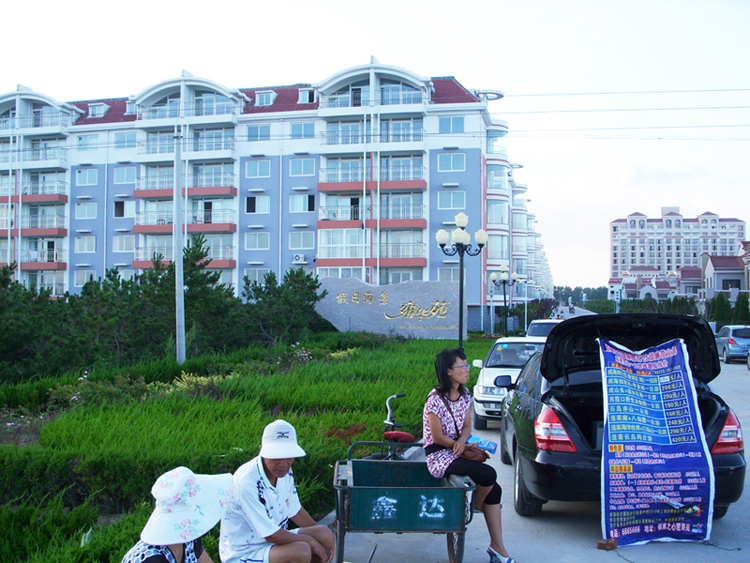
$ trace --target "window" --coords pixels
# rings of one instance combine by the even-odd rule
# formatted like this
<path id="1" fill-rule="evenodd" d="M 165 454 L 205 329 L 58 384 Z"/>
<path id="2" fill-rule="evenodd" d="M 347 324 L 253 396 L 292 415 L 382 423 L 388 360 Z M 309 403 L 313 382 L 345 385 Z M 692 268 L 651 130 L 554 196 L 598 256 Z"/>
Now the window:
<path id="1" fill-rule="evenodd" d="M 78 150 L 82 152 L 96 150 L 98 141 L 98 135 L 95 134 L 91 135 L 82 135 L 78 137 Z"/>
<path id="2" fill-rule="evenodd" d="M 96 251 L 96 237 L 92 235 L 88 235 L 84 236 L 75 236 L 75 253 L 92 253 Z"/>
<path id="3" fill-rule="evenodd" d="M 310 122 L 306 123 L 292 123 L 292 139 L 307 139 L 314 138 L 314 123 Z"/>
<path id="4" fill-rule="evenodd" d="M 248 128 L 248 141 L 261 141 L 270 140 L 270 125 L 249 125 Z"/>
<path id="5" fill-rule="evenodd" d="M 112 241 L 112 252 L 133 252 L 135 247 L 135 235 L 114 235 Z"/>
<path id="6" fill-rule="evenodd" d="M 135 217 L 136 201 L 114 201 L 114 218 L 131 218 Z"/>
<path id="7" fill-rule="evenodd" d="M 270 268 L 245 268 L 244 272 L 244 276 L 251 282 L 256 282 L 260 284 L 264 284 L 264 279 L 266 274 L 270 273 Z"/>
<path id="8" fill-rule="evenodd" d="M 507 260 L 509 257 L 509 237 L 506 235 L 490 235 L 488 239 L 487 248 L 487 258 L 495 260 Z"/>
<path id="9" fill-rule="evenodd" d="M 122 149 L 135 148 L 136 144 L 136 132 L 127 132 L 125 133 L 115 133 L 114 140 L 114 149 Z"/>
<path id="10" fill-rule="evenodd" d="M 247 232 L 245 235 L 245 250 L 268 250 L 270 247 L 270 232 Z"/>
<path id="11" fill-rule="evenodd" d="M 465 190 L 445 190 L 438 192 L 438 209 L 465 209 Z"/>
<path id="12" fill-rule="evenodd" d="M 321 229 L 318 233 L 319 238 L 318 245 L 318 253 L 320 258 L 366 258 L 370 256 L 370 230 L 354 229 Z"/>
<path id="13" fill-rule="evenodd" d="M 313 103 L 315 102 L 315 91 L 311 89 L 299 89 L 298 103 L 302 104 Z"/>
<path id="14" fill-rule="evenodd" d="M 76 186 L 89 186 L 98 184 L 98 169 L 94 168 L 86 168 L 84 169 L 78 169 L 76 172 Z"/>
<path id="15" fill-rule="evenodd" d="M 459 281 L 459 267 L 438 267 L 438 281 Z"/>
<path id="16" fill-rule="evenodd" d="M 438 171 L 443 172 L 465 171 L 465 153 L 442 153 L 438 155 Z"/>
<path id="17" fill-rule="evenodd" d="M 246 213 L 270 213 L 270 196 L 248 196 L 246 199 Z"/>
<path id="18" fill-rule="evenodd" d="M 135 183 L 136 179 L 136 166 L 128 166 L 126 167 L 118 167 L 114 169 L 114 183 L 116 184 Z"/>
<path id="19" fill-rule="evenodd" d="M 87 202 L 85 203 L 76 203 L 75 210 L 75 219 L 95 219 L 97 214 L 97 204 L 93 202 Z"/>
<path id="20" fill-rule="evenodd" d="M 256 106 L 270 106 L 273 102 L 273 92 L 256 92 L 257 97 L 256 102 Z"/>
<path id="21" fill-rule="evenodd" d="M 337 267 L 327 268 L 317 268 L 317 274 L 320 279 L 327 277 L 348 279 L 349 278 L 354 278 L 363 280 L 363 273 L 361 267 L 347 267 L 335 268 Z M 368 279 L 369 277 L 369 269 L 367 269 Z"/>
<path id="22" fill-rule="evenodd" d="M 246 164 L 246 177 L 251 178 L 270 177 L 270 160 L 249 160 Z"/>
<path id="23" fill-rule="evenodd" d="M 305 250 L 314 248 L 314 233 L 310 231 L 294 231 L 289 233 L 289 250 Z"/>
<path id="24" fill-rule="evenodd" d="M 91 104 L 88 108 L 88 118 L 98 118 L 103 116 L 107 107 L 105 104 Z"/>
<path id="25" fill-rule="evenodd" d="M 305 212 L 315 211 L 315 196 L 306 194 L 296 194 L 291 196 L 290 197 L 290 213 Z"/>
<path id="26" fill-rule="evenodd" d="M 315 160 L 311 158 L 306 158 L 302 159 L 290 159 L 290 176 L 310 176 L 315 174 Z"/>
<path id="27" fill-rule="evenodd" d="M 451 117 L 439 117 L 439 134 L 458 133 L 464 133 L 464 116 L 453 116 Z"/>
<path id="28" fill-rule="evenodd" d="M 75 270 L 75 279 L 74 283 L 76 287 L 82 287 L 86 282 L 92 281 L 96 279 L 96 271 L 92 269 L 85 270 Z"/>

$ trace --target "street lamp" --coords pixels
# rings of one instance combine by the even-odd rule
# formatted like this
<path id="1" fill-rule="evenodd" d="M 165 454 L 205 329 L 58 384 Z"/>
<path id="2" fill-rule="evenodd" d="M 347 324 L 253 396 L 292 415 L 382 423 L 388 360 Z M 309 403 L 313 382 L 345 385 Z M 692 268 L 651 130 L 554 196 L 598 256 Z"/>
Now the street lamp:
<path id="1" fill-rule="evenodd" d="M 524 279 L 525 291 L 524 315 L 524 332 L 528 331 L 528 285 L 533 282 L 529 279 Z"/>
<path id="2" fill-rule="evenodd" d="M 472 248 L 471 241 L 471 236 L 465 230 L 469 219 L 467 215 L 462 212 L 455 216 L 455 223 L 457 227 L 452 233 L 453 243 L 448 246 L 450 236 L 448 232 L 442 229 L 436 232 L 436 239 L 438 244 L 445 255 L 452 256 L 459 255 L 459 300 L 458 349 L 463 351 L 463 305 L 464 283 L 464 270 L 463 265 L 464 255 L 475 256 L 479 254 L 488 240 L 488 235 L 482 228 L 475 233 L 475 239 L 477 244 L 477 248 Z"/>
<path id="3" fill-rule="evenodd" d="M 494 271 L 490 276 L 492 283 L 497 287 L 502 286 L 503 290 L 504 320 L 504 324 L 502 332 L 503 336 L 507 335 L 507 327 L 508 311 L 506 291 L 506 286 L 513 286 L 518 279 L 518 274 L 515 272 L 509 275 L 508 272 L 508 266 L 504 264 L 500 266 L 501 273 L 499 282 L 497 274 Z"/>

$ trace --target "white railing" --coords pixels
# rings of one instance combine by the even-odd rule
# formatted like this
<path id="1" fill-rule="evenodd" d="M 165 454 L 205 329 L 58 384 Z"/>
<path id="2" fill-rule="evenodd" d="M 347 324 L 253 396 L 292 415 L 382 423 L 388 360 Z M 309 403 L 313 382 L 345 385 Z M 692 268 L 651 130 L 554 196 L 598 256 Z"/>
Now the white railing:
<path id="1" fill-rule="evenodd" d="M 231 260 L 235 259 L 235 255 L 234 246 L 221 246 L 217 247 L 208 247 L 208 258 L 216 260 Z"/>
<path id="2" fill-rule="evenodd" d="M 232 102 L 225 102 L 215 103 L 217 102 L 204 103 L 200 101 L 197 101 L 192 108 L 187 110 L 187 114 L 195 116 L 207 116 L 230 115 L 237 115 L 237 110 Z"/>
<path id="3" fill-rule="evenodd" d="M 376 105 L 390 105 L 419 104 L 424 103 L 425 98 L 421 91 L 400 91 L 382 90 L 375 95 L 373 102 Z M 346 92 L 348 93 L 337 94 L 326 96 L 321 100 L 320 108 L 328 108 L 366 107 L 370 105 L 370 96 L 368 92 L 362 94 L 355 92 Z"/>
<path id="4" fill-rule="evenodd" d="M 375 167 L 375 176 L 379 175 L 381 181 L 420 180 L 425 178 L 425 166 L 395 166 L 393 167 Z M 346 182 L 363 181 L 363 176 L 366 181 L 371 181 L 370 168 L 350 168 L 346 169 L 336 168 L 325 168 L 320 170 L 320 182 Z"/>
<path id="5" fill-rule="evenodd" d="M 51 249 L 53 250 L 44 249 L 42 250 L 21 250 L 21 262 L 66 262 L 66 255 L 64 250 L 60 249 Z"/>
<path id="6" fill-rule="evenodd" d="M 425 247 L 424 243 L 389 243 L 380 245 L 380 254 L 381 258 L 425 258 Z"/>
<path id="7" fill-rule="evenodd" d="M 356 131 L 327 131 L 322 134 L 325 140 L 325 144 L 330 146 L 337 145 L 352 145 L 376 142 L 387 143 L 420 142 L 424 140 L 424 129 L 420 128 L 395 131 L 391 130 L 383 131 L 379 133 L 367 133 Z"/>
<path id="8" fill-rule="evenodd" d="M 236 175 L 231 172 L 207 172 L 191 175 L 188 180 L 190 187 L 205 187 L 228 186 L 236 187 Z"/>
<path id="9" fill-rule="evenodd" d="M 224 223 L 236 223 L 236 218 L 235 210 L 229 209 L 217 209 L 215 210 L 206 210 L 195 212 L 190 212 L 189 219 L 190 224 L 201 224 Z"/>
<path id="10" fill-rule="evenodd" d="M 138 178 L 136 184 L 135 190 L 152 190 L 159 189 L 163 190 L 165 189 L 174 190 L 174 180 L 173 176 L 165 177 L 143 178 Z"/>
<path id="11" fill-rule="evenodd" d="M 156 255 L 161 255 L 161 259 L 165 261 L 172 261 L 173 257 L 173 250 L 172 246 L 153 246 L 155 247 L 136 248 L 134 252 L 134 260 L 142 261 L 147 260 L 152 261 Z"/>
<path id="12" fill-rule="evenodd" d="M 177 118 L 180 114 L 180 110 L 178 106 L 168 105 L 158 105 L 156 106 L 142 106 L 138 108 L 138 112 L 137 119 L 142 120 L 162 119 L 171 118 Z"/>
<path id="13" fill-rule="evenodd" d="M 340 221 L 345 220 L 355 220 L 370 219 L 370 206 L 363 207 L 359 206 L 344 205 L 342 206 L 319 206 L 319 220 L 336 220 Z M 363 210 L 366 214 L 366 217 L 362 217 Z"/>
<path id="14" fill-rule="evenodd" d="M 141 212 L 136 214 L 134 225 L 171 225 L 173 222 L 173 214 L 171 211 L 167 212 L 160 212 L 155 211 L 151 212 Z"/>
<path id="15" fill-rule="evenodd" d="M 370 250 L 369 245 L 364 249 L 361 244 L 354 246 L 322 246 L 319 248 L 318 255 L 319 258 L 363 258 L 370 258 Z"/>
<path id="16" fill-rule="evenodd" d="M 381 219 L 423 219 L 426 217 L 425 210 L 425 206 L 420 204 L 406 204 L 402 205 L 391 205 L 380 208 L 382 211 Z"/>
<path id="17" fill-rule="evenodd" d="M 54 215 L 43 215 L 37 216 L 23 215 L 21 218 L 21 228 L 65 228 L 66 217 L 63 215 L 52 214 Z"/>
<path id="18" fill-rule="evenodd" d="M 207 151 L 230 150 L 235 150 L 235 139 L 232 137 L 223 137 L 221 138 L 212 138 L 194 139 L 192 151 Z"/>
<path id="19" fill-rule="evenodd" d="M 66 194 L 68 185 L 67 182 L 56 180 L 52 181 L 38 182 L 39 181 L 24 182 L 22 185 L 23 194 L 31 194 L 35 195 L 44 194 Z"/>

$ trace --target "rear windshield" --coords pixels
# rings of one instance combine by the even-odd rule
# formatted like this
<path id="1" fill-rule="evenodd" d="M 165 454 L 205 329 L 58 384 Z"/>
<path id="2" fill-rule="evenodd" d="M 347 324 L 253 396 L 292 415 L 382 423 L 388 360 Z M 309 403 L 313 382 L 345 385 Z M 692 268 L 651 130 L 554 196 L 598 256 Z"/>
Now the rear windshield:
<path id="1" fill-rule="evenodd" d="M 485 367 L 523 367 L 532 355 L 537 351 L 543 348 L 544 344 L 540 343 L 509 343 L 505 342 L 496 344 Z"/>
<path id="2" fill-rule="evenodd" d="M 535 336 L 544 337 L 548 336 L 550 332 L 558 323 L 534 323 L 532 322 L 528 329 L 527 336 Z"/>
<path id="3" fill-rule="evenodd" d="M 733 336 L 737 338 L 750 338 L 750 328 L 741 328 L 739 329 L 735 329 L 732 333 Z"/>

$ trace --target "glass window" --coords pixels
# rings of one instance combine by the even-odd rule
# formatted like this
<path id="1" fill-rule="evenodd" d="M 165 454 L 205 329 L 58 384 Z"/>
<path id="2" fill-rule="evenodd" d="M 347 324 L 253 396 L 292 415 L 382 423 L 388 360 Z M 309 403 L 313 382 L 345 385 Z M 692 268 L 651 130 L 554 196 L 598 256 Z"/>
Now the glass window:
<path id="1" fill-rule="evenodd" d="M 115 133 L 114 138 L 115 145 L 115 149 L 122 149 L 135 148 L 136 144 L 136 132 L 126 132 L 124 133 Z"/>
<path id="2" fill-rule="evenodd" d="M 84 168 L 76 170 L 76 185 L 79 186 L 98 185 L 98 169 L 94 168 Z"/>
<path id="3" fill-rule="evenodd" d="M 82 135 L 78 137 L 78 150 L 82 152 L 91 151 L 97 149 L 98 141 L 98 135 L 94 134 L 92 135 Z"/>
<path id="4" fill-rule="evenodd" d="M 96 251 L 96 237 L 92 235 L 88 235 L 84 236 L 75 236 L 75 253 L 92 253 Z"/>
<path id="5" fill-rule="evenodd" d="M 270 160 L 249 160 L 246 164 L 246 177 L 249 178 L 270 177 Z"/>
<path id="6" fill-rule="evenodd" d="M 507 201 L 489 199 L 491 200 L 487 200 L 487 223 L 507 225 L 508 224 L 509 206 Z"/>
<path id="7" fill-rule="evenodd" d="M 114 218 L 130 218 L 135 217 L 136 203 L 135 201 L 114 201 Z"/>
<path id="8" fill-rule="evenodd" d="M 113 252 L 133 252 L 135 247 L 135 235 L 114 235 L 112 241 L 112 248 Z"/>
<path id="9" fill-rule="evenodd" d="M 314 138 L 314 123 L 310 122 L 306 123 L 292 123 L 292 139 L 305 139 Z"/>
<path id="10" fill-rule="evenodd" d="M 248 196 L 246 199 L 246 213 L 254 213 L 261 214 L 270 213 L 270 196 Z"/>
<path id="11" fill-rule="evenodd" d="M 315 207 L 315 203 L 314 195 L 301 194 L 290 195 L 290 212 L 294 213 L 299 212 L 305 212 L 314 211 Z"/>
<path id="12" fill-rule="evenodd" d="M 311 158 L 306 158 L 302 159 L 290 159 L 290 176 L 310 176 L 315 174 L 315 160 Z"/>
<path id="13" fill-rule="evenodd" d="M 245 250 L 268 250 L 270 247 L 270 232 L 247 232 L 245 235 Z"/>
<path id="14" fill-rule="evenodd" d="M 438 281 L 459 281 L 459 267 L 438 267 Z"/>
<path id="15" fill-rule="evenodd" d="M 488 239 L 487 248 L 487 255 L 488 259 L 499 260 L 507 260 L 509 257 L 509 237 L 506 235 L 490 235 Z"/>
<path id="16" fill-rule="evenodd" d="M 97 204 L 93 202 L 87 202 L 85 203 L 76 203 L 75 210 L 75 219 L 95 219 L 97 215 Z"/>
<path id="17" fill-rule="evenodd" d="M 264 279 L 266 274 L 270 273 L 270 268 L 244 268 L 244 276 L 252 282 L 256 282 L 260 284 L 264 284 Z"/>
<path id="18" fill-rule="evenodd" d="M 136 179 L 136 166 L 128 166 L 126 167 L 116 167 L 114 170 L 114 183 L 116 184 L 135 183 Z"/>
<path id="19" fill-rule="evenodd" d="M 273 92 L 262 92 L 257 93 L 256 106 L 267 106 L 272 104 L 273 98 Z"/>
<path id="20" fill-rule="evenodd" d="M 443 172 L 465 171 L 465 153 L 442 153 L 438 155 L 438 171 Z"/>
<path id="21" fill-rule="evenodd" d="M 75 270 L 75 279 L 74 283 L 76 287 L 82 287 L 86 283 L 90 281 L 94 281 L 96 278 L 96 271 L 92 269 L 85 270 Z"/>
<path id="22" fill-rule="evenodd" d="M 270 140 L 270 125 L 249 125 L 248 128 L 248 141 L 261 141 Z"/>
<path id="23" fill-rule="evenodd" d="M 314 249 L 314 232 L 310 231 L 293 231 L 289 233 L 289 250 L 299 250 Z"/>
<path id="24" fill-rule="evenodd" d="M 444 190 L 438 192 L 438 209 L 465 209 L 465 190 Z"/>
<path id="25" fill-rule="evenodd" d="M 452 116 L 450 117 L 439 117 L 439 134 L 456 133 L 464 133 L 464 116 Z"/>

